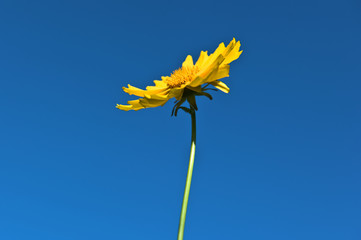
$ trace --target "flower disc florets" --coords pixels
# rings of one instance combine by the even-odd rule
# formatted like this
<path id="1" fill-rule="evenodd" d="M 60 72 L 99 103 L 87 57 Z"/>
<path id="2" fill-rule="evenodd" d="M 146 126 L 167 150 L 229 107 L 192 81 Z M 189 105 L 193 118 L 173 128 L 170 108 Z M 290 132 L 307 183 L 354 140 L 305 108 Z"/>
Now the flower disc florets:
<path id="1" fill-rule="evenodd" d="M 164 80 L 167 85 L 171 88 L 174 88 L 179 87 L 184 84 L 192 81 L 194 77 L 199 71 L 199 67 L 197 66 L 184 66 L 174 71 L 173 72 L 170 77 Z"/>

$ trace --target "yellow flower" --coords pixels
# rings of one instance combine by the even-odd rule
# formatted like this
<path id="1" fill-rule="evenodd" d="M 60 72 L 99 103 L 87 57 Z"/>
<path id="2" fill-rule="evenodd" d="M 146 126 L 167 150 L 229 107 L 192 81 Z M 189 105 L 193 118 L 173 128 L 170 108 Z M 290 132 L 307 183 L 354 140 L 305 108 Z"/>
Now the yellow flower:
<path id="1" fill-rule="evenodd" d="M 177 103 L 173 109 L 177 111 L 186 100 L 190 103 L 191 107 L 197 110 L 197 107 L 195 101 L 195 96 L 199 95 L 203 95 L 212 99 L 210 95 L 204 91 L 209 90 L 208 85 L 212 85 L 216 88 L 228 94 L 229 89 L 225 83 L 218 80 L 229 76 L 229 63 L 237 59 L 242 52 L 240 49 L 240 42 L 233 39 L 227 47 L 222 42 L 214 52 L 208 56 L 207 51 L 201 51 L 200 55 L 196 63 L 194 65 L 192 56 L 188 55 L 182 65 L 182 67 L 176 70 L 169 76 L 164 76 L 160 78 L 163 80 L 154 80 L 155 86 L 149 86 L 144 90 L 132 86 L 128 84 L 128 88 L 123 87 L 123 90 L 130 95 L 135 95 L 141 97 L 140 99 L 128 101 L 128 105 L 123 105 L 117 104 L 117 108 L 125 111 L 162 106 L 171 98 L 175 98 Z M 202 87 L 203 83 L 206 85 Z"/>

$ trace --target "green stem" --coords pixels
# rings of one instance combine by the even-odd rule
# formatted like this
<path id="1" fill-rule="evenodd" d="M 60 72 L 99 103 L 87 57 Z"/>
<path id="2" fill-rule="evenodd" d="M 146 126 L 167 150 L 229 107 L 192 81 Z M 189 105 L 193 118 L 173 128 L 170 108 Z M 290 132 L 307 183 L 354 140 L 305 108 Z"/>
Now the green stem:
<path id="1" fill-rule="evenodd" d="M 191 108 L 190 115 L 191 113 L 192 125 L 192 129 L 191 146 L 190 157 L 188 170 L 185 189 L 182 206 L 179 225 L 178 236 L 178 240 L 183 240 L 185 223 L 186 218 L 186 214 L 191 183 L 193 170 L 195 153 L 196 139 L 196 125 L 195 110 Z"/>

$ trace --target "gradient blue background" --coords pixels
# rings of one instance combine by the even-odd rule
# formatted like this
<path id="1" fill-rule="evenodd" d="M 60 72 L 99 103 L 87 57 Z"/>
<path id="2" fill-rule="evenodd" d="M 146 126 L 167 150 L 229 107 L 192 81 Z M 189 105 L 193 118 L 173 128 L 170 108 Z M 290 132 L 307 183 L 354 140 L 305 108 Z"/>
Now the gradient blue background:
<path id="1" fill-rule="evenodd" d="M 213 102 L 199 97 L 197 114 L 198 138 L 195 167 L 186 225 L 185 239 L 237 239 L 313 240 L 326 239 L 355 240 L 361 239 L 361 36 L 361 3 L 357 1 L 145 1 L 124 2 L 118 1 L 15 1 L 1 0 L 0 8 L 0 240 L 34 239 L 38 240 L 107 239 L 176 239 L 179 216 L 187 169 L 190 143 L 190 118 L 185 114 L 170 118 L 172 102 L 163 107 L 135 112 L 124 112 L 115 108 L 116 103 L 123 103 L 133 98 L 122 92 L 121 88 L 129 83 L 142 88 L 179 67 L 188 53 L 197 58 L 201 50 L 214 51 L 220 42 L 228 43 L 233 37 L 241 41 L 244 52 L 239 59 L 231 64 L 231 77 L 225 80 L 231 89 L 229 94 L 215 92 Z"/>

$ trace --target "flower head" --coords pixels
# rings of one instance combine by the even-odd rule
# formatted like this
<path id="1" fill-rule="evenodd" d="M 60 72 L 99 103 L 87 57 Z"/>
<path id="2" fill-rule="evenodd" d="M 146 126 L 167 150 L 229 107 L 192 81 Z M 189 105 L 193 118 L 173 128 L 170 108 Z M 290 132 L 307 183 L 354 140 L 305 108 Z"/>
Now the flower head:
<path id="1" fill-rule="evenodd" d="M 155 80 L 154 82 L 155 86 L 149 86 L 144 90 L 132 86 L 128 84 L 128 88 L 123 87 L 123 90 L 130 95 L 134 95 L 142 97 L 136 100 L 128 101 L 128 105 L 123 105 L 117 104 L 117 108 L 125 111 L 132 110 L 137 110 L 154 107 L 162 106 L 173 97 L 177 100 L 172 113 L 177 113 L 178 108 L 186 109 L 180 106 L 187 100 L 193 109 L 197 110 L 195 99 L 195 96 L 203 95 L 212 99 L 211 95 L 205 91 L 210 89 L 206 87 L 210 85 L 226 93 L 230 92 L 227 85 L 218 80 L 229 76 L 229 63 L 237 59 L 242 52 L 240 49 L 240 42 L 233 39 L 226 48 L 224 43 L 219 44 L 218 48 L 212 54 L 208 55 L 206 51 L 201 51 L 200 56 L 194 65 L 192 56 L 188 55 L 182 65 L 182 67 L 176 70 L 169 76 L 164 76 L 160 78 L 163 80 Z"/>

